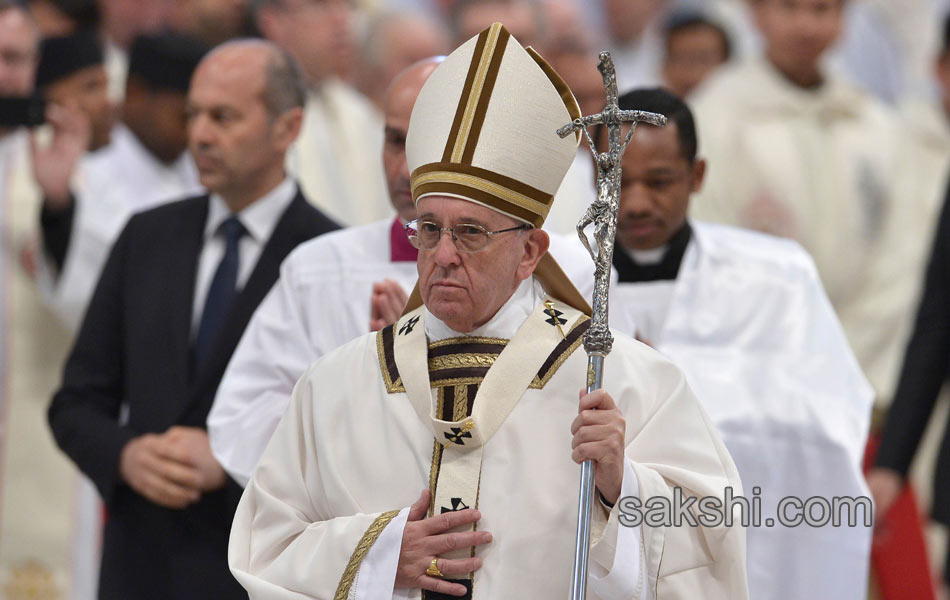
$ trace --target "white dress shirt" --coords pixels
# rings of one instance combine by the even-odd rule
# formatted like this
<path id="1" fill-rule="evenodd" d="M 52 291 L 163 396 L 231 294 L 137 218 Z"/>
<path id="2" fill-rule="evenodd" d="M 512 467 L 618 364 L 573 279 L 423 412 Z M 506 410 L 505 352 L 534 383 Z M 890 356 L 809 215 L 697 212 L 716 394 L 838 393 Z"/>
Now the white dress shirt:
<path id="1" fill-rule="evenodd" d="M 242 289 L 258 261 L 264 246 L 271 236 L 279 220 L 296 195 L 297 188 L 294 180 L 288 177 L 276 187 L 235 215 L 248 232 L 239 241 L 239 260 L 237 288 Z M 225 240 L 217 234 L 219 226 L 232 214 L 225 202 L 218 194 L 211 194 L 208 215 L 204 230 L 204 241 L 198 264 L 193 307 L 192 330 L 193 336 L 197 331 L 210 285 L 219 264 L 225 253 Z"/>

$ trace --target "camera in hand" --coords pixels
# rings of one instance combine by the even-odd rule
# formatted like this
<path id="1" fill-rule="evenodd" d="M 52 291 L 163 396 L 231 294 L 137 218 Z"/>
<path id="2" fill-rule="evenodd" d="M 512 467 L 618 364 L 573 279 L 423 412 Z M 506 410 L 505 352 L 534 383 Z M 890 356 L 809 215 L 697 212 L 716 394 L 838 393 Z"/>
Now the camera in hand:
<path id="1" fill-rule="evenodd" d="M 0 96 L 0 127 L 11 127 L 20 126 L 35 127 L 45 123 L 46 101 L 36 96 L 20 97 Z"/>

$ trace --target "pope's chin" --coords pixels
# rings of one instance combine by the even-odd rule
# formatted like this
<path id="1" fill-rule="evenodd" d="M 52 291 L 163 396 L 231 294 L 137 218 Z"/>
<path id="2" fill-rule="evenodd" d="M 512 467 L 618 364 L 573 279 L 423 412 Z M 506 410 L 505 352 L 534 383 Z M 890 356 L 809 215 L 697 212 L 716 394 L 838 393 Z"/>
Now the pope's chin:
<path id="1" fill-rule="evenodd" d="M 472 308 L 464 289 L 456 286 L 438 285 L 432 285 L 423 296 L 424 303 L 429 312 L 452 328 L 463 333 L 458 327 L 462 324 L 470 321 Z"/>

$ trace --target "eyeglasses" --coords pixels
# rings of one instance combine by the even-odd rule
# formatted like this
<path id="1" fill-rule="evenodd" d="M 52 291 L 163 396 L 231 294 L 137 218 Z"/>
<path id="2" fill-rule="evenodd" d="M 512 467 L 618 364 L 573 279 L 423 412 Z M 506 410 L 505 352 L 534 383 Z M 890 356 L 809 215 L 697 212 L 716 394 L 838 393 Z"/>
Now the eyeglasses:
<path id="1" fill-rule="evenodd" d="M 431 250 L 437 246 L 444 231 L 449 231 L 458 251 L 468 253 L 477 252 L 483 249 L 495 235 L 507 232 L 531 229 L 530 225 L 525 224 L 505 229 L 490 232 L 480 225 L 462 223 L 449 227 L 443 227 L 431 221 L 417 219 L 405 225 L 405 229 L 411 244 L 419 250 Z"/>

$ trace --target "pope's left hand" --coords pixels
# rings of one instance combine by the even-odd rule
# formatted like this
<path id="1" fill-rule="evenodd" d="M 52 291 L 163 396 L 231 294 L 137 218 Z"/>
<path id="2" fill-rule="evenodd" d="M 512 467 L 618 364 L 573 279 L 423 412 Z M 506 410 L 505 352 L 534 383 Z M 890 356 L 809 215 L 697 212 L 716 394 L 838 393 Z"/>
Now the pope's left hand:
<path id="1" fill-rule="evenodd" d="M 573 460 L 579 464 L 589 459 L 595 462 L 595 483 L 597 488 L 607 502 L 615 505 L 620 495 L 624 469 L 625 427 L 625 419 L 609 394 L 603 388 L 587 394 L 583 388 L 580 393 L 579 414 L 572 423 L 571 430 L 573 437 Z"/>

